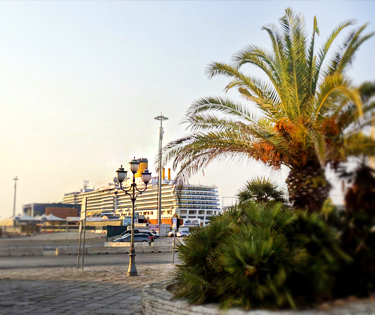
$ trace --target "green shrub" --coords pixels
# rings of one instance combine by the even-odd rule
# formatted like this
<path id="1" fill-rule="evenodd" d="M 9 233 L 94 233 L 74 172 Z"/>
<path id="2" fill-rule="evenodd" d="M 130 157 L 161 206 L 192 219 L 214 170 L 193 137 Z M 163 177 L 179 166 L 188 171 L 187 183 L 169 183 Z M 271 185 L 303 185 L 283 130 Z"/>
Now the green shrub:
<path id="1" fill-rule="evenodd" d="M 279 203 L 258 203 L 248 202 L 236 206 L 223 214 L 213 218 L 211 225 L 196 230 L 178 247 L 181 264 L 175 268 L 176 297 L 183 297 L 196 304 L 211 302 L 218 302 L 224 307 L 240 306 L 246 309 L 259 308 L 275 309 L 280 308 L 304 308 L 329 297 L 334 280 L 332 274 L 338 261 L 347 258 L 340 250 L 334 233 L 318 215 L 309 215 L 303 212 L 293 213 Z"/>
<path id="2" fill-rule="evenodd" d="M 328 225 L 322 217 L 318 214 L 309 214 L 306 212 L 299 212 L 295 214 L 295 220 L 287 231 L 288 241 L 292 244 L 294 248 L 301 250 L 306 254 L 305 261 L 301 268 L 295 269 L 288 279 L 288 286 L 294 296 L 298 296 L 299 304 L 313 306 L 317 304 L 333 297 L 332 290 L 336 280 L 336 273 L 342 264 L 347 263 L 352 259 L 341 250 L 338 233 Z"/>
<path id="3" fill-rule="evenodd" d="M 347 264 L 343 264 L 338 272 L 336 285 L 334 289 L 335 295 L 339 297 L 354 295 L 361 297 L 368 296 L 375 291 L 375 176 L 375 171 L 363 163 L 350 173 L 342 172 L 342 177 L 346 177 L 353 183 L 352 187 L 348 190 L 345 196 L 346 211 L 339 218 L 334 224 L 341 233 L 340 239 L 342 248 L 346 253 L 352 257 L 352 262 Z"/>
<path id="4" fill-rule="evenodd" d="M 237 195 L 240 203 L 251 201 L 264 202 L 272 201 L 286 203 L 286 200 L 283 195 L 283 190 L 279 189 L 275 182 L 265 177 L 257 177 L 257 178 L 247 181 L 245 185 L 239 192 Z"/>

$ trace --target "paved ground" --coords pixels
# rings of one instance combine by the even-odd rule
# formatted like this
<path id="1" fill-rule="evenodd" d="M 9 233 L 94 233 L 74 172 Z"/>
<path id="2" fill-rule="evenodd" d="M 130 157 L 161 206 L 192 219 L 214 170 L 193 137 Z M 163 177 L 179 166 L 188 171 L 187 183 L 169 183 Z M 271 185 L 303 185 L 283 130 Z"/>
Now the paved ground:
<path id="1" fill-rule="evenodd" d="M 138 277 L 126 277 L 127 266 L 86 267 L 83 271 L 73 268 L 51 268 L 0 270 L 0 315 L 26 314 L 30 315 L 47 314 L 91 315 L 100 314 L 122 314 L 141 315 L 141 292 L 144 285 L 170 278 L 173 267 L 171 264 L 160 264 L 156 265 L 137 265 Z"/>
<path id="2" fill-rule="evenodd" d="M 162 280 L 168 279 L 173 268 L 171 264 L 172 253 L 154 253 L 146 254 L 138 253 L 136 258 L 138 277 L 126 277 L 129 258 L 128 254 L 112 255 L 85 255 L 85 270 L 76 270 L 77 256 L 54 256 L 50 255 L 30 257 L 0 257 L 0 315 L 26 314 L 30 315 L 49 314 L 89 315 L 104 314 L 141 314 L 141 291 L 145 285 Z M 2 239 L 0 244 L 4 246 L 10 243 L 20 242 L 21 246 L 31 242 L 47 244 L 58 241 L 63 243 L 78 241 L 79 233 L 60 233 L 42 234 L 29 237 Z M 173 238 L 160 238 L 156 242 L 171 244 Z M 91 239 L 103 236 L 87 233 L 86 238 Z"/>

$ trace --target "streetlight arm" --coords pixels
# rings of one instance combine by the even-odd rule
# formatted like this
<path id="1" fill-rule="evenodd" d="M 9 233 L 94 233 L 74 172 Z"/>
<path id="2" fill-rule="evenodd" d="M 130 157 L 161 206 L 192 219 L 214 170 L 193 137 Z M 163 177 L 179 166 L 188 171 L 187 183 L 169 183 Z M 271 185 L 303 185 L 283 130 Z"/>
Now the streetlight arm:
<path id="1" fill-rule="evenodd" d="M 135 199 L 141 194 L 145 191 L 146 191 L 147 187 L 148 184 L 145 184 L 145 188 L 143 190 L 139 190 L 136 184 L 134 183 L 132 183 L 130 188 L 128 189 L 124 189 L 122 185 L 122 183 L 120 183 L 120 189 L 126 194 L 130 196 L 131 200 Z M 132 193 L 128 193 L 132 190 L 133 190 L 133 186 L 137 193 L 134 194 L 134 198 Z"/>
<path id="2" fill-rule="evenodd" d="M 120 189 L 123 191 L 125 191 L 123 192 L 131 197 L 133 196 L 128 192 L 131 190 L 132 190 L 132 186 L 128 189 L 124 189 L 123 185 L 122 184 L 121 182 L 120 185 Z"/>
<path id="3" fill-rule="evenodd" d="M 135 197 L 136 199 L 138 195 L 141 195 L 145 190 L 146 192 L 147 186 L 149 184 L 145 184 L 145 188 L 143 190 L 139 190 L 137 186 L 135 187 L 138 192 L 139 193 L 136 193 Z"/>

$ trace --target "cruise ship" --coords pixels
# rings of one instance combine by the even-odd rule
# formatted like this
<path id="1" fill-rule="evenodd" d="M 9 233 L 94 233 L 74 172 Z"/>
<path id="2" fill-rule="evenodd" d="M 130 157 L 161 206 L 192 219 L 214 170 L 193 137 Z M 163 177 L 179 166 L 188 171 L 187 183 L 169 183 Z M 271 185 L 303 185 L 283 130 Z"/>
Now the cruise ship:
<path id="1" fill-rule="evenodd" d="M 200 225 L 208 225 L 210 216 L 220 214 L 220 208 L 218 190 L 216 186 L 195 185 L 185 184 L 181 187 L 177 189 L 175 181 L 171 180 L 170 169 L 168 169 L 168 177 L 165 179 L 165 172 L 163 168 L 162 177 L 161 200 L 161 212 L 162 224 L 171 224 L 172 218 L 175 213 L 186 222 L 199 222 Z M 106 186 L 98 189 L 88 189 L 86 184 L 83 190 L 64 194 L 63 203 L 76 204 L 81 204 L 84 197 L 87 197 L 86 211 L 87 215 L 92 217 L 101 216 L 102 213 L 113 213 L 124 217 L 131 215 L 132 204 L 129 196 L 124 193 L 119 187 L 111 183 Z M 147 220 L 151 224 L 158 224 L 158 177 L 153 177 L 145 192 L 137 197 L 135 204 L 135 211 L 138 218 Z M 140 164 L 139 169 L 135 176 L 138 189 L 143 190 L 145 186 L 141 179 L 141 173 L 147 168 L 148 160 L 144 158 L 139 159 Z M 132 182 L 132 177 L 123 182 L 124 189 L 128 189 Z"/>

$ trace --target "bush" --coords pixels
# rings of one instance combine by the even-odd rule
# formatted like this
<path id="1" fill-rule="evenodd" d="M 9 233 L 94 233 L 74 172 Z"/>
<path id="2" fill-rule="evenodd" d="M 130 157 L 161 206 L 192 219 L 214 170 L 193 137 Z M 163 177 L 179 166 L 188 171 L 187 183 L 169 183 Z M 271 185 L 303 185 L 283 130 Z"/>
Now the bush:
<path id="1" fill-rule="evenodd" d="M 342 177 L 348 178 L 353 183 L 352 187 L 348 190 L 345 196 L 346 211 L 333 224 L 340 230 L 341 234 L 340 238 L 342 249 L 353 258 L 351 263 L 342 265 L 337 276 L 338 280 L 334 289 L 335 296 L 341 297 L 351 295 L 355 295 L 359 297 L 368 296 L 375 291 L 375 183 L 374 170 L 362 163 L 351 173 L 342 173 Z"/>
<path id="2" fill-rule="evenodd" d="M 222 307 L 240 306 L 246 309 L 259 308 L 275 309 L 280 308 L 305 308 L 329 297 L 334 280 L 332 275 L 338 260 L 348 259 L 340 250 L 334 233 L 318 215 L 309 215 L 303 212 L 293 213 L 280 203 L 260 203 L 248 202 L 236 206 L 223 214 L 213 218 L 210 225 L 196 230 L 185 240 L 185 244 L 178 245 L 179 257 L 182 263 L 175 268 L 176 296 L 186 298 L 193 303 L 219 302 Z"/>
<path id="3" fill-rule="evenodd" d="M 257 178 L 247 181 L 245 185 L 239 192 L 237 195 L 240 203 L 251 201 L 262 202 L 266 202 L 274 200 L 276 202 L 281 202 L 285 204 L 286 200 L 283 195 L 283 191 L 277 187 L 276 183 L 264 177 L 257 177 Z"/>

